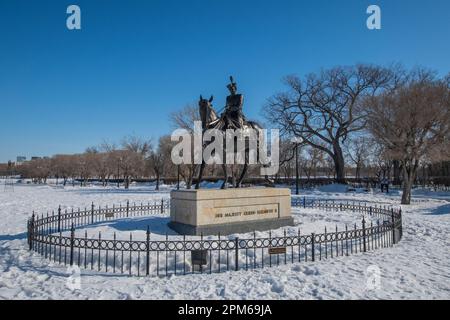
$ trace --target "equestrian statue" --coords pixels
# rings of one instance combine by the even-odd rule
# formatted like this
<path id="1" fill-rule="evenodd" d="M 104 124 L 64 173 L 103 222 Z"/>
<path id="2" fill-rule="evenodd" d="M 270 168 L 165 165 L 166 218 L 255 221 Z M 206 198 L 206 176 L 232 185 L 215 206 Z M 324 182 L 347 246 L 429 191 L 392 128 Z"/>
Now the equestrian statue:
<path id="1" fill-rule="evenodd" d="M 263 129 L 259 124 L 253 121 L 247 121 L 242 111 L 244 99 L 242 94 L 237 93 L 237 85 L 233 78 L 230 75 L 230 82 L 227 86 L 230 93 L 226 98 L 226 104 L 220 118 L 212 106 L 213 96 L 209 99 L 204 99 L 200 94 L 199 106 L 199 110 L 203 133 L 209 129 L 217 129 L 225 133 L 227 129 L 231 129 L 235 130 L 240 129 L 244 130 L 249 129 L 257 130 L 258 131 Z M 249 160 L 247 144 L 246 143 L 245 158 L 242 171 L 237 180 L 234 179 L 234 175 L 232 173 L 233 183 L 233 187 L 240 188 L 247 172 L 248 168 Z M 222 166 L 224 173 L 224 181 L 221 187 L 222 189 L 226 189 L 228 185 L 228 172 L 225 157 Z M 196 189 L 199 189 L 203 174 L 203 171 L 206 164 L 202 161 L 196 186 Z M 224 133 L 223 150 L 225 156 L 226 142 Z M 203 144 L 203 149 L 208 145 Z M 259 143 L 257 139 L 257 147 Z"/>

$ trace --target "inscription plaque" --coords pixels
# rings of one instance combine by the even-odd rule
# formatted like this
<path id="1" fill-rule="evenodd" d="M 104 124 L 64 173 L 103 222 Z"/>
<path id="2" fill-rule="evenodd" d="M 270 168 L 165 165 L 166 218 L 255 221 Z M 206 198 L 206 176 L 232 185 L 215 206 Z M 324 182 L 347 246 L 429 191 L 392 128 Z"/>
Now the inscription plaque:
<path id="1" fill-rule="evenodd" d="M 286 254 L 286 247 L 272 247 L 274 248 L 269 248 L 269 253 L 270 255 L 279 254 Z"/>
<path id="2" fill-rule="evenodd" d="M 292 225 L 290 190 L 281 188 L 249 188 L 247 189 L 238 189 L 218 190 L 212 189 L 190 190 L 175 190 L 171 192 L 170 227 L 181 234 L 196 235 L 215 235 L 219 233 L 223 235 L 229 234 L 276 229 L 283 226 Z"/>

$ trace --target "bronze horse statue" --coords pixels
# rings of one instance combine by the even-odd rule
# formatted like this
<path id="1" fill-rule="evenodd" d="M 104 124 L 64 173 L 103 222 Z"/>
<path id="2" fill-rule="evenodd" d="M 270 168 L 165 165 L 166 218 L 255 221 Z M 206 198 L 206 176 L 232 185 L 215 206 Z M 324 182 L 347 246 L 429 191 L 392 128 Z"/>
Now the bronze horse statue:
<path id="1" fill-rule="evenodd" d="M 203 133 L 209 129 L 216 129 L 224 132 L 228 129 L 231 129 L 227 120 L 225 111 L 219 118 L 212 105 L 213 97 L 212 95 L 210 99 L 204 99 L 201 95 L 198 105 L 199 105 L 199 110 Z M 244 166 L 241 173 L 234 186 L 240 188 L 247 172 L 249 163 L 249 159 L 248 155 L 249 149 L 246 143 L 245 150 L 245 157 Z M 226 189 L 228 182 L 228 174 L 227 165 L 225 159 L 226 143 L 224 134 L 223 148 L 224 160 L 222 166 L 224 173 L 224 181 L 220 189 Z M 262 130 L 262 127 L 256 122 L 243 119 L 242 122 L 242 128 L 238 128 L 245 130 L 247 129 Z M 200 183 L 202 179 L 205 163 L 203 159 L 203 150 L 208 144 L 202 145 L 202 161 L 196 185 L 196 189 L 200 189 Z M 257 151 L 259 146 L 259 142 L 257 139 Z"/>

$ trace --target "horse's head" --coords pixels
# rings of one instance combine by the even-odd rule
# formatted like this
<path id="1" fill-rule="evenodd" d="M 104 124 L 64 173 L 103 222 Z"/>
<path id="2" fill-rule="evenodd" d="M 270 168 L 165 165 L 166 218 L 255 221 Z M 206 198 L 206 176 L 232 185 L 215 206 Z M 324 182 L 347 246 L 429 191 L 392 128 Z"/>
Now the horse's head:
<path id="1" fill-rule="evenodd" d="M 201 94 L 200 96 L 199 105 L 200 108 L 211 108 L 212 106 L 213 96 L 211 95 L 210 99 L 204 99 Z"/>
<path id="2" fill-rule="evenodd" d="M 214 111 L 212 106 L 213 96 L 211 95 L 210 99 L 204 99 L 200 94 L 199 106 L 200 120 L 201 118 L 203 128 L 205 128 L 207 124 L 216 119 L 217 117 Z"/>

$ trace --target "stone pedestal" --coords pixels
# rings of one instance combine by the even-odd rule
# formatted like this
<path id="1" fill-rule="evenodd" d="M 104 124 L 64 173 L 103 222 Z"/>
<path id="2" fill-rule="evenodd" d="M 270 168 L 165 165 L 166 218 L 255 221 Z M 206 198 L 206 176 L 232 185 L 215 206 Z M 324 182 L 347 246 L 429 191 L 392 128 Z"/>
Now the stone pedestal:
<path id="1" fill-rule="evenodd" d="M 171 191 L 171 221 L 169 226 L 180 234 L 193 235 L 217 235 L 220 231 L 221 235 L 274 229 L 284 226 L 293 225 L 293 219 L 291 215 L 291 195 L 289 189 L 273 188 L 247 188 L 243 189 L 233 189 L 221 190 L 211 189 Z"/>

